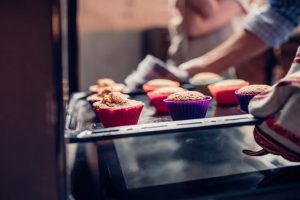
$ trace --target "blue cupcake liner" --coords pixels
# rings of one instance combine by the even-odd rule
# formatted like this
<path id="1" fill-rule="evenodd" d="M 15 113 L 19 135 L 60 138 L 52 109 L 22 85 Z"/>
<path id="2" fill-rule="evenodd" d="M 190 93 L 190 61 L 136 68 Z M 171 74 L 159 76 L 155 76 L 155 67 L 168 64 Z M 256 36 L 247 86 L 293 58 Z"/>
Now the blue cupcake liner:
<path id="1" fill-rule="evenodd" d="M 249 112 L 248 107 L 250 100 L 256 95 L 254 94 L 242 94 L 237 91 L 235 93 L 237 97 L 240 104 L 240 106 L 241 110 L 242 110 L 248 113 Z"/>
<path id="2" fill-rule="evenodd" d="M 206 114 L 210 104 L 211 99 L 212 99 L 210 96 L 206 96 L 206 99 L 202 100 L 194 101 L 170 101 L 164 100 L 168 108 L 170 113 L 173 120 L 182 120 L 193 119 L 204 118 Z"/>

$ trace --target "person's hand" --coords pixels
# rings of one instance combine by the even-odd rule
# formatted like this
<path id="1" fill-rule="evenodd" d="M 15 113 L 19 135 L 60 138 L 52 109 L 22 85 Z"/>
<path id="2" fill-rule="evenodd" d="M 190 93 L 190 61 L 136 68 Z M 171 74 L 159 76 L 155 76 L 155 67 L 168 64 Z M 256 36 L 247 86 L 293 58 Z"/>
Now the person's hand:
<path id="1" fill-rule="evenodd" d="M 154 57 L 150 55 L 147 55 L 146 58 L 139 63 L 137 70 L 133 71 L 130 75 L 126 77 L 125 82 L 129 90 L 133 90 L 139 88 L 141 88 L 143 84 L 150 80 L 162 78 L 180 82 L 186 82 L 188 79 L 188 74 L 184 71 L 172 66 L 167 67 L 165 63 L 157 58 Z"/>
<path id="2" fill-rule="evenodd" d="M 300 161 L 300 119 L 299 115 L 300 111 L 300 47 L 291 69 L 287 76 L 280 81 L 267 91 L 254 97 L 249 104 L 249 109 L 250 113 L 257 117 L 264 119 L 263 123 L 255 127 L 254 132 L 254 137 L 256 141 L 263 149 L 256 152 L 249 150 L 243 150 L 247 155 L 256 156 L 264 155 L 270 153 L 279 155 L 291 161 Z"/>
<path id="3" fill-rule="evenodd" d="M 200 59 L 202 58 L 196 58 L 191 60 L 190 60 L 178 66 L 179 68 L 180 69 L 186 71 L 189 75 L 191 77 L 198 73 L 208 71 L 205 68 L 205 66 L 202 60 Z"/>

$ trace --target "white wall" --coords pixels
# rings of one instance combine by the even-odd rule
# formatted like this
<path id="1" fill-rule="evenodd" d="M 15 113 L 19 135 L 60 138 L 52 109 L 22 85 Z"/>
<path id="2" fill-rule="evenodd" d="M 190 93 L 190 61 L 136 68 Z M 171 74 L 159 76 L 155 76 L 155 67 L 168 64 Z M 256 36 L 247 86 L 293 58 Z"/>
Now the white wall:
<path id="1" fill-rule="evenodd" d="M 88 86 L 94 84 L 98 78 L 108 77 L 113 79 L 116 81 L 123 81 L 130 72 L 135 69 L 140 60 L 141 34 L 137 31 L 126 31 L 122 32 L 103 32 L 87 34 L 82 35 L 80 39 L 79 55 L 80 59 L 79 63 L 80 83 L 80 90 L 87 90 Z"/>
<path id="2" fill-rule="evenodd" d="M 121 82 L 136 67 L 140 60 L 141 46 L 141 31 L 147 28 L 158 27 L 166 27 L 168 20 L 168 0 L 152 0 L 150 1 L 144 0 L 81 0 L 78 7 L 79 13 L 78 17 L 79 27 L 79 67 L 80 89 L 85 90 L 99 78 L 104 77 L 109 77 Z"/>

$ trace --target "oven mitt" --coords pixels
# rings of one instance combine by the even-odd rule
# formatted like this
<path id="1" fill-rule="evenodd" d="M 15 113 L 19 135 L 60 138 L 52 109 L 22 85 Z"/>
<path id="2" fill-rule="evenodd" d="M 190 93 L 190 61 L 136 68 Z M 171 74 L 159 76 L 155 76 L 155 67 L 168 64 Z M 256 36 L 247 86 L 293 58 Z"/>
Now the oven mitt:
<path id="1" fill-rule="evenodd" d="M 149 81 L 149 80 L 161 78 L 173 80 L 181 82 L 185 82 L 188 80 L 188 76 L 187 72 L 184 71 L 177 68 L 173 66 L 169 66 L 167 67 L 165 63 L 159 59 L 153 56 L 149 55 L 147 55 L 139 64 L 136 70 L 131 73 L 124 81 L 130 91 L 139 88 L 141 88 L 143 84 Z"/>
<path id="2" fill-rule="evenodd" d="M 248 155 L 255 156 L 264 155 L 270 153 L 280 155 L 290 161 L 300 161 L 300 83 L 300 46 L 294 60 L 294 61 L 288 74 L 276 84 L 267 91 L 256 96 L 252 99 L 249 105 L 249 111 L 256 117 L 264 119 L 263 123 L 255 127 L 254 132 L 254 137 L 256 141 L 263 149 L 259 151 L 244 150 L 243 152 Z"/>

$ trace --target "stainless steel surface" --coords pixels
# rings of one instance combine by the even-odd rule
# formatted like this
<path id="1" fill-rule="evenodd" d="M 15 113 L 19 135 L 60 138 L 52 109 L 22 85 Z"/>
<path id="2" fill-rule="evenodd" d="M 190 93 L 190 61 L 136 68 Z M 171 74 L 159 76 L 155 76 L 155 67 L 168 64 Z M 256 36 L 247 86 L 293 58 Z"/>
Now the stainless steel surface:
<path id="1" fill-rule="evenodd" d="M 69 105 L 66 123 L 66 133 L 65 137 L 72 143 L 97 141 L 128 137 L 133 137 L 149 135 L 164 134 L 173 133 L 180 130 L 181 132 L 201 129 L 242 125 L 251 125 L 259 123 L 261 121 L 255 118 L 251 115 L 247 114 L 240 110 L 238 106 L 230 107 L 218 107 L 213 101 L 205 118 L 203 119 L 186 120 L 178 121 L 172 121 L 170 115 L 157 115 L 155 112 L 155 108 L 151 106 L 145 94 L 131 95 L 131 97 L 137 100 L 145 102 L 145 106 L 141 114 L 138 125 L 125 126 L 109 128 L 103 128 L 102 124 L 100 123 L 92 110 L 90 104 L 85 100 L 87 93 L 75 93 L 71 99 Z"/>

